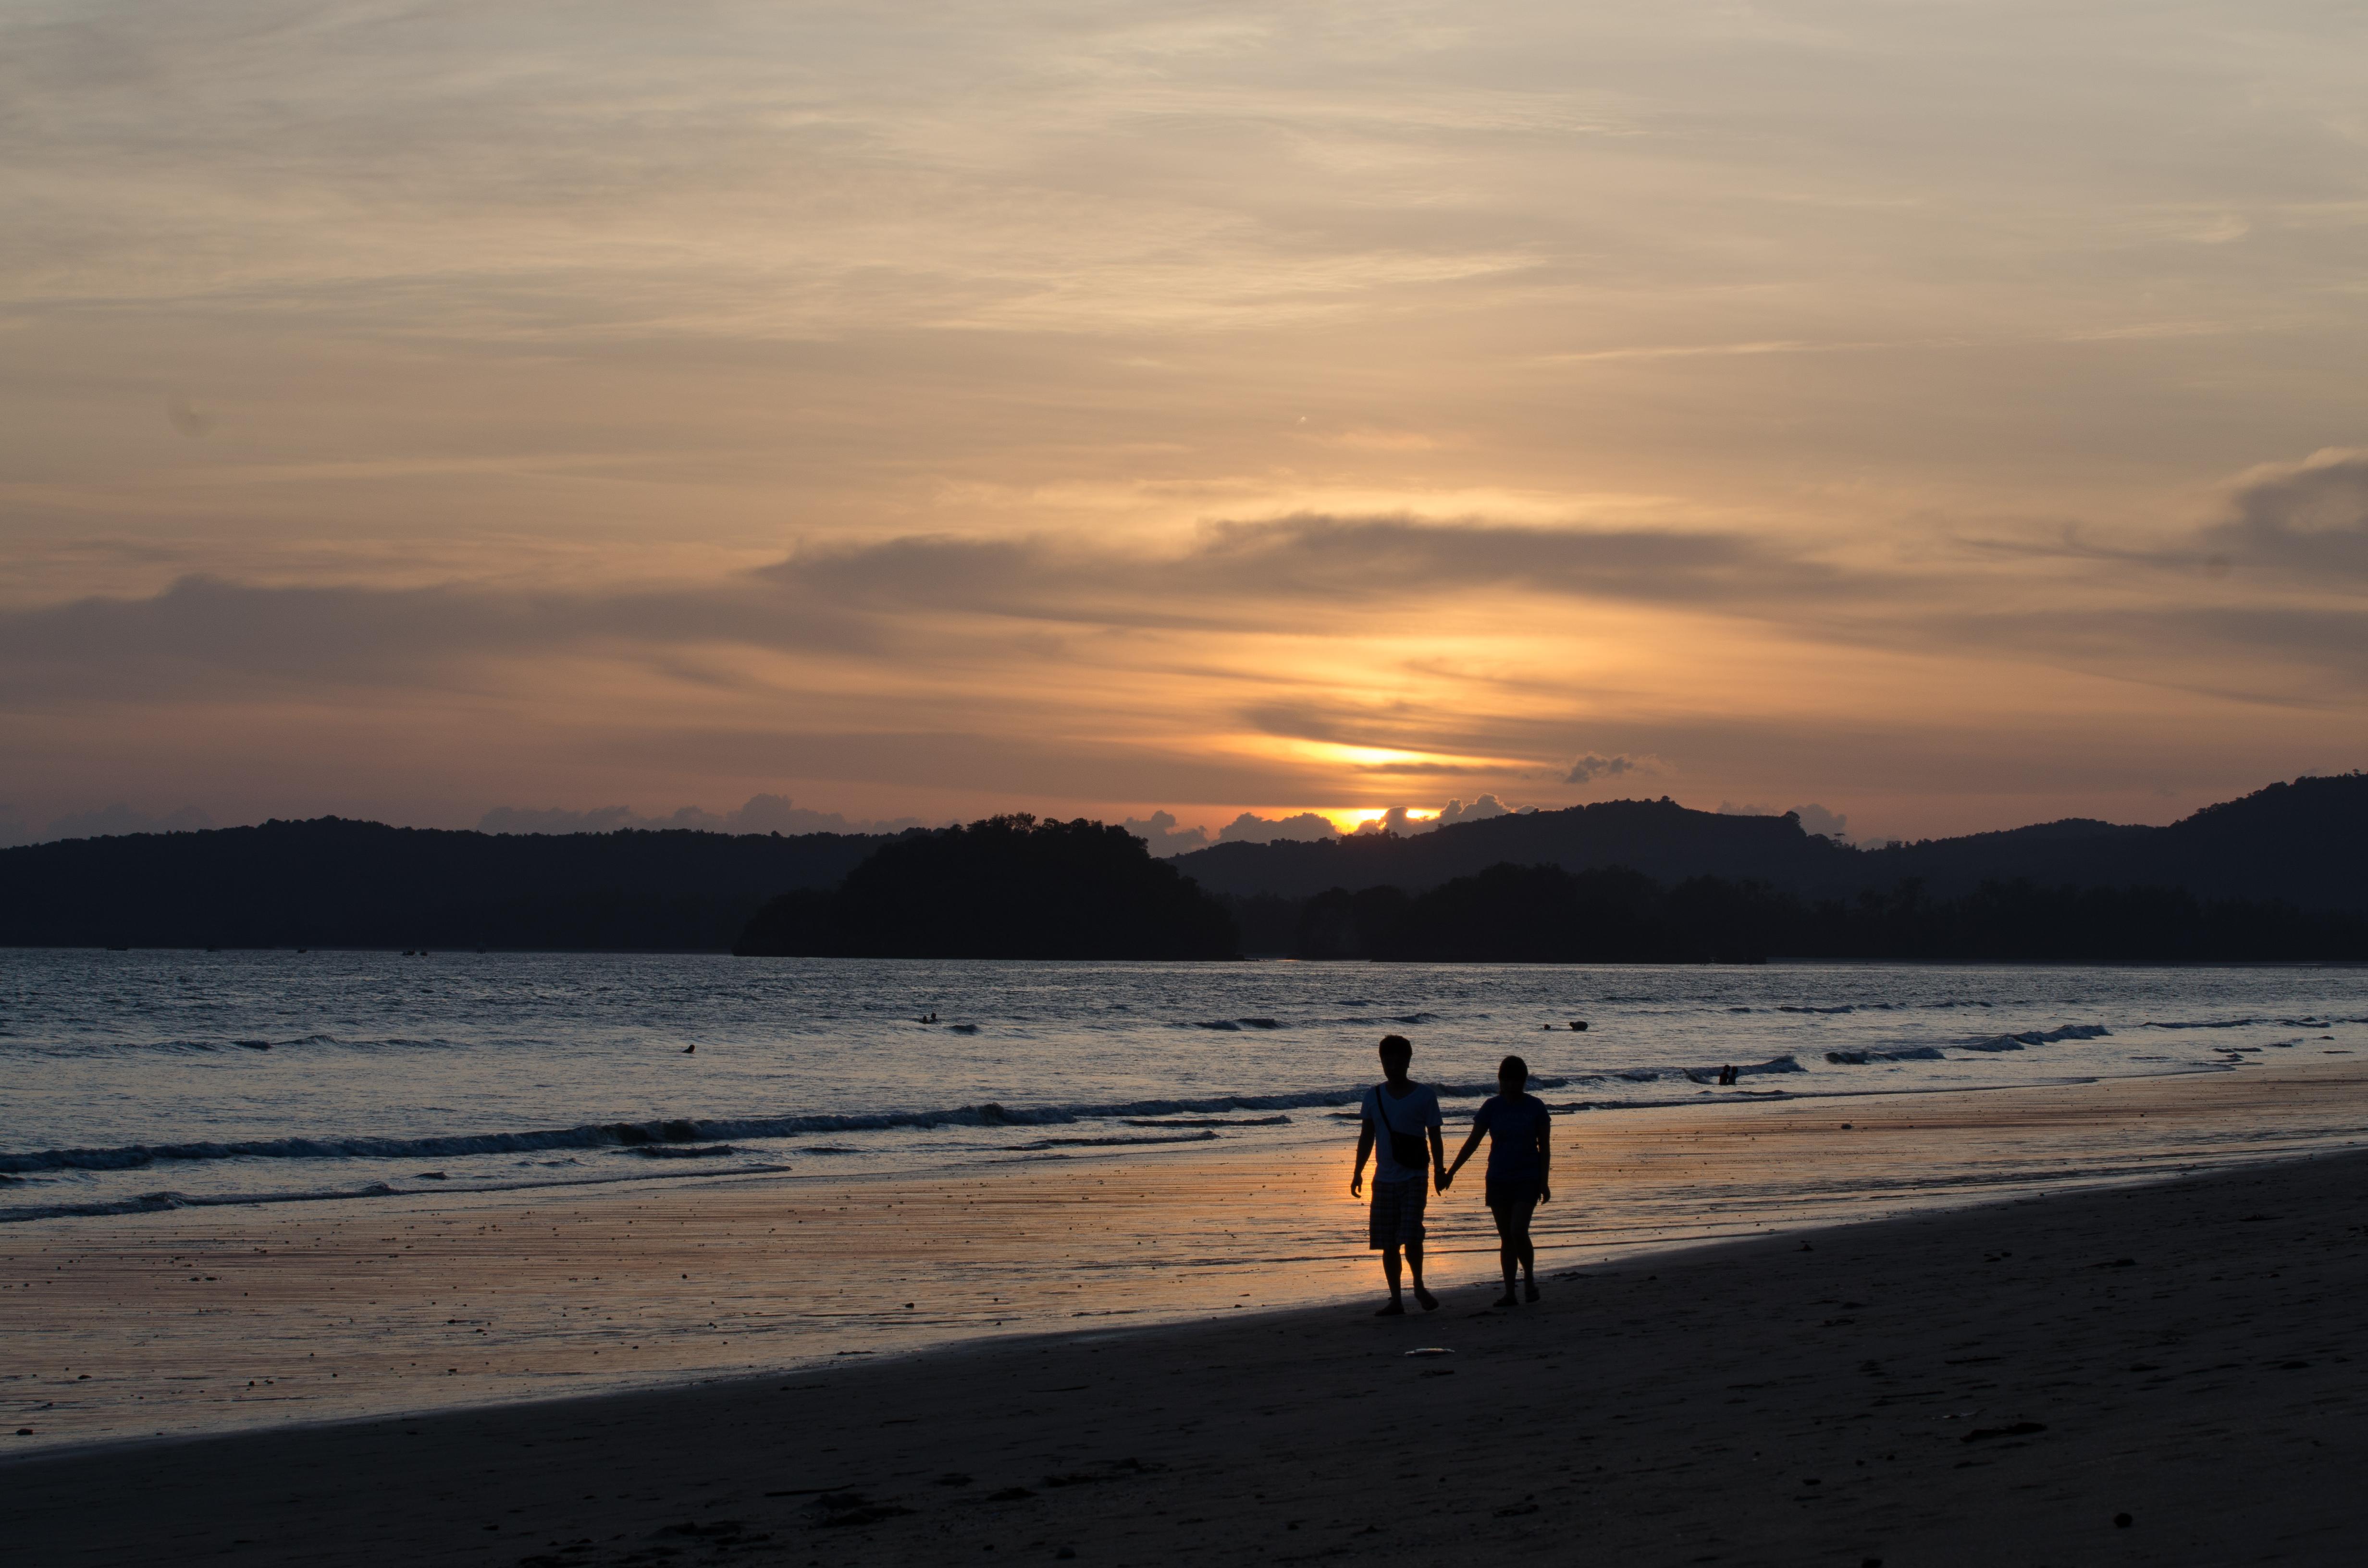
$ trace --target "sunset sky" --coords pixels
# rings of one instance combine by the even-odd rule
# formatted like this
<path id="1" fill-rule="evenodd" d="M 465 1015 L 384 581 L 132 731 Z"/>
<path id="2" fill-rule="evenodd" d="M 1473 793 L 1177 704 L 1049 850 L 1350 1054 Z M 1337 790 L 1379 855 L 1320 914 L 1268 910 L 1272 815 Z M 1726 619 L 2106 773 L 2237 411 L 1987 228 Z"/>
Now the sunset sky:
<path id="1" fill-rule="evenodd" d="M 758 794 L 861 821 L 1020 810 L 1220 826 L 1237 817 L 1669 795 L 1689 805 L 1822 806 L 1861 836 L 1927 836 L 2077 814 L 2158 823 L 2278 778 L 2368 766 L 2368 10 L 2338 4 L 1125 4 L 872 5 L 0 0 L 0 842 L 97 810 L 222 824 L 322 812 L 465 827 L 496 809 L 727 813 Z"/>

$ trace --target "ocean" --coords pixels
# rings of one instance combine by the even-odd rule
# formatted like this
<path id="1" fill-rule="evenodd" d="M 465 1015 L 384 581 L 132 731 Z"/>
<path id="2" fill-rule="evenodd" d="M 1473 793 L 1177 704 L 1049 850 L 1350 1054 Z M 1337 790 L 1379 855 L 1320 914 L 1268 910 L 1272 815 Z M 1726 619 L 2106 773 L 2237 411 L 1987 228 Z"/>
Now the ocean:
<path id="1" fill-rule="evenodd" d="M 1522 1053 L 1548 1103 L 1588 1122 L 1671 1106 L 1893 1096 L 2153 1075 L 2228 1073 L 2251 1061 L 2340 1059 L 2368 1048 L 2368 970 L 2292 967 L 2169 968 L 1785 964 L 1748 967 L 1518 967 L 1293 963 L 1008 963 L 736 959 L 678 955 L 24 950 L 0 951 L 0 1222 L 319 1199 L 402 1205 L 427 1194 L 616 1187 L 788 1170 L 859 1177 L 1187 1143 L 1233 1151 L 1340 1141 L 1385 1032 L 1414 1040 L 1417 1077 L 1440 1084 L 1452 1124 L 1490 1093 L 1498 1059 Z"/>

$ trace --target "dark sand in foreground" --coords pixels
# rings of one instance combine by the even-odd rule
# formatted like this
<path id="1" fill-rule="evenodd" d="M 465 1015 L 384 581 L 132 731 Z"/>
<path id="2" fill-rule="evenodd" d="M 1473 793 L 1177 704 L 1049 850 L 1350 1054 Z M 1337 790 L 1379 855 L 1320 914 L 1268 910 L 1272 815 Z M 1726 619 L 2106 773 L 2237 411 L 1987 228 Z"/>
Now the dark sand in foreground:
<path id="1" fill-rule="evenodd" d="M 2354 1359 L 2368 1306 L 2368 1156 L 2342 1155 L 1701 1249 L 1549 1280 L 1543 1305 L 1489 1313 L 1487 1290 L 1458 1288 L 1437 1314 L 1375 1321 L 1367 1301 L 1203 1325 L 997 1344 L 747 1382 L 19 1460 L 0 1471 L 0 1536 L 24 1562 L 613 1564 L 1386 1560 L 1406 1564 L 1543 1559 L 1624 1563 L 2351 1563 L 2362 1554 L 2361 1464 L 2368 1456 L 2368 1359 Z"/>

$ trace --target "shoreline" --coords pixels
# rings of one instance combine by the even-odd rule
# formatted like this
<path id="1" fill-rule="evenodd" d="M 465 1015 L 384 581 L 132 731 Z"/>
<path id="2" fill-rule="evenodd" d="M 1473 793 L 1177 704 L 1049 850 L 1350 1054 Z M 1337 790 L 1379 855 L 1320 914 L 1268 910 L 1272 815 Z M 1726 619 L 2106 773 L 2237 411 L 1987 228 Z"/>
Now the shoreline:
<path id="1" fill-rule="evenodd" d="M 928 1562 L 1010 1557 L 1138 1564 L 1197 1554 L 1283 1561 L 1371 1552 L 1440 1562 L 1473 1552 L 1565 1560 L 1577 1548 L 1627 1562 L 2346 1562 L 2353 1555 L 2352 1478 L 2368 1448 L 2368 1362 L 2351 1355 L 2368 1319 L 2368 1153 L 2333 1153 L 1654 1254 L 1616 1265 L 1553 1269 L 1540 1307 L 1486 1311 L 1487 1286 L 1451 1284 L 1441 1312 L 1375 1321 L 1365 1299 L 1199 1323 L 1076 1330 L 683 1387 L 28 1456 L 6 1466 L 10 1538 L 44 1561 L 107 1562 L 233 1550 L 242 1562 L 612 1564 L 669 1561 Z"/>
<path id="2" fill-rule="evenodd" d="M 457 1199 L 545 1192 L 563 1201 L 571 1193 L 790 1174 L 793 1160 L 835 1157 L 844 1151 L 806 1149 L 790 1142 L 765 1152 L 781 1162 L 702 1170 L 646 1170 L 605 1176 L 489 1180 L 455 1187 L 316 1189 L 230 1195 L 165 1189 L 138 1199 L 58 1205 L 48 1210 L 0 1210 L 0 1227 L 137 1217 L 191 1210 L 264 1209 L 292 1204 Z M 1640 1112 L 1714 1114 L 1759 1107 L 1930 1099 L 1941 1102 L 1960 1096 L 2032 1093 L 2100 1085 L 2145 1085 L 2171 1080 L 2226 1077 L 2237 1063 L 2216 1062 L 2180 1064 L 2148 1072 L 2069 1073 L 2004 1084 L 1936 1085 L 1899 1088 L 1735 1088 L 1714 1099 L 1580 1099 L 1554 1107 L 1558 1116 Z M 1218 1141 L 1212 1131 L 1185 1137 L 1108 1136 L 1080 1142 L 1080 1152 L 981 1151 L 963 1158 L 912 1152 L 901 1163 L 849 1170 L 840 1178 L 854 1183 L 970 1175 L 1038 1164 L 1145 1153 L 1161 1145 L 1207 1144 Z M 1163 1106 L 1146 1114 L 1166 1117 L 1253 1115 L 1279 1109 L 1312 1112 L 1311 1128 L 1321 1119 L 1343 1119 L 1336 1107 L 1353 1104 L 1360 1091 L 1349 1085 L 1307 1104 L 1272 1105 L 1273 1096 L 1225 1096 L 1204 1105 Z M 1053 1136 L 1068 1128 L 1125 1118 L 1116 1113 L 1020 1124 Z M 1311 1141 L 1304 1137 L 1281 1145 L 1286 1156 L 1301 1156 Z M 1176 1127 L 1220 1127 L 1224 1122 L 1178 1120 Z M 1565 1081 L 1544 1091 L 1556 1097 L 1574 1091 Z M 630 1145 L 611 1145 L 602 1153 L 624 1153 Z"/>
<path id="3" fill-rule="evenodd" d="M 1077 1156 L 851 1180 L 828 1171 L 674 1180 L 578 1200 L 560 1192 L 436 1194 L 413 1201 L 202 1209 L 27 1223 L 0 1235 L 0 1298 L 11 1306 L 12 1364 L 0 1378 L 6 1428 L 0 1463 L 37 1451 L 462 1409 L 815 1368 L 847 1358 L 1136 1323 L 1173 1324 L 1330 1301 L 1370 1288 L 1375 1272 L 1345 1179 L 1350 1142 L 1290 1149 L 1194 1144 L 1077 1152 Z M 1562 1121 L 1560 1199 L 1540 1210 L 1540 1257 L 1557 1268 L 1902 1213 L 1941 1212 L 2033 1191 L 2117 1186 L 2368 1143 L 2368 1068 L 2331 1065 L 1913 1096 L 1847 1108 L 1800 1100 L 1675 1108 Z M 1470 1180 L 1430 1205 L 1432 1276 L 1450 1285 L 1492 1273 L 1494 1240 Z"/>

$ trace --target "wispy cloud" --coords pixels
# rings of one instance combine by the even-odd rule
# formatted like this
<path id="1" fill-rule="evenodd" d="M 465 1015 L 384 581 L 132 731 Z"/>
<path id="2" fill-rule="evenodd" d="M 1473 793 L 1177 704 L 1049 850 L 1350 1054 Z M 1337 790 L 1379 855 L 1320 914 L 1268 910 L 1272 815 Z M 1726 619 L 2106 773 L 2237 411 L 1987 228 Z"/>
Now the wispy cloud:
<path id="1" fill-rule="evenodd" d="M 2356 581 L 2368 575 L 2368 449 L 2326 449 L 2297 462 L 2264 464 L 2248 472 L 2232 486 L 2228 517 L 2205 529 L 2202 541 L 2208 551 L 2225 551 L 2224 564 L 2269 567 L 2321 580 Z"/>

